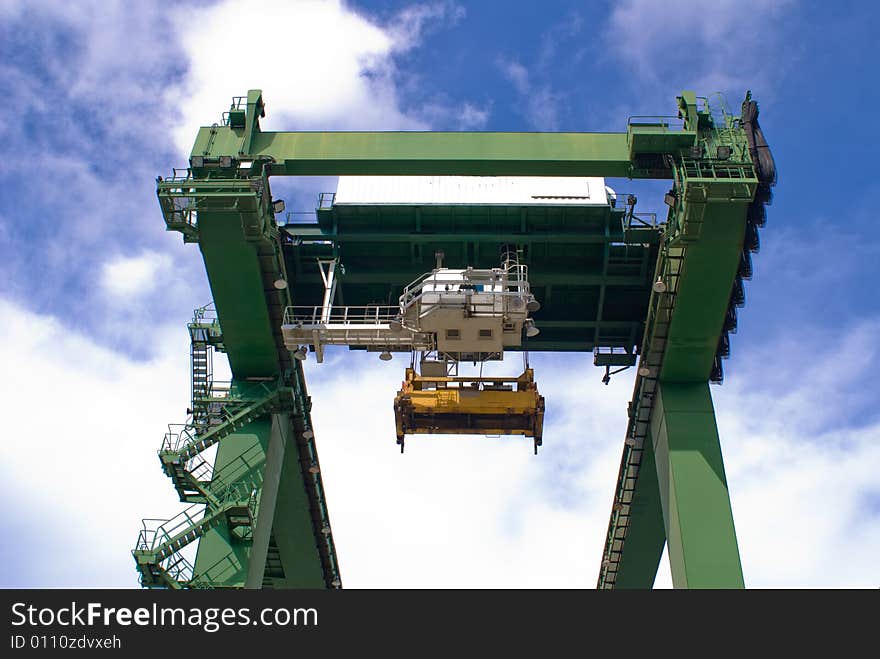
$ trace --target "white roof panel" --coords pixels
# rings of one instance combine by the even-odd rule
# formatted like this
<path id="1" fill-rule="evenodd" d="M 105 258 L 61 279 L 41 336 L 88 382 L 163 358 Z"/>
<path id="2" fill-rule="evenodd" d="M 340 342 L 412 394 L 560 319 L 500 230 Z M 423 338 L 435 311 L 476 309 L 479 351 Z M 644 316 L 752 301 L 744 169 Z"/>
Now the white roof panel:
<path id="1" fill-rule="evenodd" d="M 465 176 L 340 176 L 334 204 L 365 205 L 428 205 L 432 204 L 447 205 L 607 205 L 608 201 L 604 179 L 600 177 L 487 177 Z"/>

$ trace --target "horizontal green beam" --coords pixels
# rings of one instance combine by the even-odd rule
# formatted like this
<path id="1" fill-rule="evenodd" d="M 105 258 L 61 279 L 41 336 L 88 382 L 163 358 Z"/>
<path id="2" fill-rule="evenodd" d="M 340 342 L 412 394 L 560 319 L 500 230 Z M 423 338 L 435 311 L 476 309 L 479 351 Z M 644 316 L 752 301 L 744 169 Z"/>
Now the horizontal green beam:
<path id="1" fill-rule="evenodd" d="M 582 229 L 565 232 L 542 233 L 538 232 L 520 233 L 502 233 L 489 231 L 482 233 L 429 233 L 425 232 L 403 233 L 363 232 L 325 233 L 316 227 L 304 227 L 293 225 L 286 225 L 283 230 L 289 235 L 307 240 L 333 240 L 341 242 L 419 243 L 450 242 L 486 242 L 495 245 L 506 242 L 519 244 L 542 243 L 552 243 L 599 244 L 607 242 L 623 242 L 623 234 L 622 230 L 605 235 L 601 232 L 589 233 Z M 654 232 L 655 236 L 646 238 L 658 242 L 660 232 Z M 640 238 L 639 244 L 646 241 Z"/>
<path id="2" fill-rule="evenodd" d="M 591 328 L 600 327 L 604 329 L 630 329 L 634 327 L 641 329 L 642 321 L 606 321 L 584 320 L 540 320 L 540 327 L 545 329 L 554 328 L 566 329 L 571 328 Z"/>
<path id="3" fill-rule="evenodd" d="M 632 170 L 626 133 L 509 133 L 487 132 L 261 132 L 253 134 L 248 158 L 268 157 L 274 161 L 271 170 L 272 175 L 476 175 L 541 176 L 593 176 L 628 177 Z M 200 128 L 192 154 L 209 158 L 231 155 L 238 157 L 242 140 L 241 131 L 225 126 Z"/>
<path id="4" fill-rule="evenodd" d="M 581 286 L 599 286 L 643 287 L 647 292 L 648 285 L 645 277 L 639 276 L 566 273 L 536 273 L 528 278 L 531 286 L 556 285 Z M 417 277 L 422 275 L 422 272 L 385 271 L 381 272 L 372 271 L 364 272 L 347 268 L 346 274 L 338 279 L 340 284 L 383 284 L 403 286 L 408 284 Z M 294 278 L 298 284 L 316 283 L 323 283 L 318 274 L 313 275 L 309 274 Z"/>

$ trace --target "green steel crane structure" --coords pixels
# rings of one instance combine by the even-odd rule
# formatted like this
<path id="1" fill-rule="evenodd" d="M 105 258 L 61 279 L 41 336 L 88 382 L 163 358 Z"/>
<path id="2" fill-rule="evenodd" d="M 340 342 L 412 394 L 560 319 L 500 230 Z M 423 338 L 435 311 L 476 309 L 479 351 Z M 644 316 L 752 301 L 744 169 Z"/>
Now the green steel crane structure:
<path id="1" fill-rule="evenodd" d="M 303 367 L 285 347 L 280 328 L 289 305 L 320 305 L 324 292 L 319 273 L 303 265 L 319 258 L 345 258 L 337 294 L 348 305 L 385 304 L 432 264 L 435 251 L 442 249 L 450 262 L 491 268 L 501 242 L 521 247 L 540 306 L 541 335 L 527 340 L 528 351 L 592 351 L 597 366 L 638 366 L 598 584 L 600 589 L 652 587 L 663 548 L 667 543 L 675 587 L 743 587 L 743 577 L 709 384 L 720 380 L 743 291 L 777 174 L 757 119 L 757 106 L 748 94 L 738 117 L 689 91 L 677 98 L 677 117 L 631 118 L 622 133 L 362 132 L 264 132 L 259 123 L 265 112 L 261 90 L 251 90 L 246 97 L 236 97 L 221 123 L 199 129 L 188 168 L 157 180 L 157 194 L 167 227 L 201 248 L 214 303 L 197 311 L 190 325 L 192 394 L 187 423 L 169 428 L 159 452 L 160 464 L 188 508 L 171 520 L 146 520 L 133 553 L 142 586 L 153 588 L 340 588 L 342 583 L 322 480 Z M 315 225 L 277 222 L 284 203 L 271 197 L 270 177 L 300 175 L 593 176 L 671 180 L 666 218 L 635 212 L 635 197 L 621 195 L 607 207 L 390 205 L 363 207 L 334 205 L 332 195 L 320 197 Z M 231 383 L 213 379 L 212 354 L 225 351 L 232 371 Z"/>

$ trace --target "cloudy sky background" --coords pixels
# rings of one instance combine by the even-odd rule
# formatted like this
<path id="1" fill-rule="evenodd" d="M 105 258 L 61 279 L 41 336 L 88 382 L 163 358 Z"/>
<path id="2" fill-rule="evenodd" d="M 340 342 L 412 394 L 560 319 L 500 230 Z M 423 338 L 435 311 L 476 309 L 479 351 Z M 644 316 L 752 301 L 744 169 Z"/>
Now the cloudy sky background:
<path id="1" fill-rule="evenodd" d="M 0 538 L 0 586 L 136 586 L 130 552 L 142 517 L 170 517 L 181 508 L 154 455 L 167 423 L 183 421 L 188 394 L 187 319 L 210 298 L 199 250 L 164 231 L 153 184 L 156 176 L 185 164 L 197 127 L 217 121 L 232 97 L 262 87 L 268 107 L 263 129 L 622 130 L 629 115 L 671 114 L 680 89 L 724 93 L 732 109 L 751 88 L 781 173 L 776 192 L 722 386 L 713 389 L 747 586 L 880 586 L 880 416 L 877 403 L 880 249 L 875 217 L 879 90 L 872 82 L 879 9 L 866 2 L 816 3 L 762 0 L 718 1 L 697 11 L 685 0 L 515 3 L 272 1 L 164 3 L 0 1 L 0 146 L 0 398 L 5 430 L 0 446 L 0 496 L 7 504 L 5 531 Z M 532 360 L 549 408 L 543 450 L 536 458 L 527 442 L 481 439 L 412 441 L 402 457 L 394 443 L 391 401 L 401 379 L 401 362 L 335 351 L 324 365 L 307 364 L 323 471 L 345 587 L 594 587 L 621 450 L 633 380 L 624 373 L 605 388 L 589 356 L 535 355 Z M 316 191 L 334 189 L 334 180 L 284 180 L 273 185 L 292 210 L 310 210 Z M 653 188 L 614 181 L 617 190 L 647 192 Z M 671 583 L 665 560 L 656 584 Z"/>

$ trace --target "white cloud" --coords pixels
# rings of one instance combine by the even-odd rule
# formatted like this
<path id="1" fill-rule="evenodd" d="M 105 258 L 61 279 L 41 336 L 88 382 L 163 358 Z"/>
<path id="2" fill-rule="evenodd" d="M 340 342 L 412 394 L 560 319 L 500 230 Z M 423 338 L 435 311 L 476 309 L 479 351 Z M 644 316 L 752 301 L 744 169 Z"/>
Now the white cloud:
<path id="1" fill-rule="evenodd" d="M 605 389 L 585 355 L 561 361 L 536 357 L 537 374 L 549 408 L 544 448 L 536 458 L 525 441 L 444 438 L 411 440 L 406 456 L 396 454 L 390 405 L 402 373 L 399 359 L 384 366 L 369 355 L 346 353 L 344 363 L 308 364 L 318 442 L 346 586 L 593 586 L 598 570 L 632 382 L 621 378 Z M 26 513 L 35 544 L 15 546 L 13 562 L 4 557 L 0 584 L 48 538 L 59 536 L 66 559 L 40 562 L 29 585 L 132 586 L 136 580 L 129 553 L 141 516 L 170 516 L 182 508 L 153 455 L 166 423 L 181 420 L 188 395 L 186 332 L 181 324 L 132 336 L 132 327 L 149 327 L 155 304 L 137 317 L 100 316 L 154 357 L 140 362 L 110 350 L 54 319 L 0 300 L 0 357 L 9 376 L 1 384 L 10 441 L 0 443 L 4 484 L 18 511 Z M 382 26 L 338 2 L 259 3 L 259 11 L 236 3 L 174 11 L 192 76 L 168 97 L 180 115 L 159 112 L 150 76 L 170 51 L 154 47 L 162 11 L 121 15 L 126 3 L 79 5 L 29 3 L 28 8 L 68 21 L 87 50 L 65 59 L 42 56 L 61 80 L 70 75 L 72 97 L 103 103 L 102 126 L 120 136 L 151 129 L 159 135 L 182 116 L 176 135 L 179 148 L 188 151 L 198 125 L 217 120 L 232 96 L 262 85 L 269 104 L 266 128 L 419 128 L 443 116 L 405 109 L 393 60 L 439 23 L 461 20 L 461 11 L 448 4 L 419 5 Z M 765 353 L 736 351 L 733 375 L 715 394 L 742 555 L 748 585 L 877 585 L 878 520 L 862 504 L 875 486 L 879 429 L 875 417 L 856 416 L 868 396 L 877 324 L 868 324 L 833 337 L 803 334 L 799 345 L 768 342 Z M 662 76 L 652 66 L 693 35 L 698 45 L 667 61 L 670 68 L 698 47 L 707 64 L 693 77 L 710 87 L 727 86 L 719 64 L 763 38 L 735 16 L 742 4 L 720 3 L 714 13 L 682 11 L 683 2 L 663 5 L 631 1 L 618 6 L 611 19 L 617 52 L 648 80 Z M 127 178 L 145 181 L 132 201 L 130 180 L 109 184 L 72 153 L 47 153 L 35 147 L 39 162 L 57 174 L 40 195 L 49 207 L 58 190 L 77 190 L 82 208 L 105 208 L 101 217 L 78 223 L 47 246 L 49 263 L 70 263 L 72 234 L 77 252 L 103 249 L 121 215 L 158 222 L 150 171 L 126 170 Z M 143 291 L 167 269 L 167 257 L 148 251 L 106 263 L 98 277 L 111 297 Z M 558 98 L 519 62 L 511 61 L 505 71 L 519 93 L 534 96 L 535 107 L 525 106 L 535 127 L 554 127 Z M 187 257 L 173 259 L 180 285 L 165 295 L 190 295 L 199 256 L 190 245 Z M 34 76 L 15 84 L 31 108 L 51 108 Z M 449 104 L 451 116 L 478 127 L 484 120 L 481 107 Z M 758 16 L 776 16 L 770 3 L 757 3 Z M 148 234 L 141 229 L 124 237 L 128 244 Z M 11 16 L 26 5 L 0 5 Z M 821 360 L 830 345 L 844 348 Z M 245 35 L 261 35 L 258 47 Z"/>
<path id="2" fill-rule="evenodd" d="M 404 50 L 418 46 L 420 41 L 426 34 L 439 25 L 455 24 L 464 19 L 466 12 L 464 7 L 449 0 L 440 0 L 431 2 L 414 4 L 406 6 L 396 15 L 395 19 L 387 28 L 391 34 L 394 42 L 399 50 Z"/>
<path id="3" fill-rule="evenodd" d="M 500 59 L 498 65 L 502 73 L 513 85 L 519 97 L 518 102 L 522 108 L 522 112 L 533 129 L 544 131 L 553 131 L 559 129 L 559 117 L 562 95 L 557 92 L 548 84 L 535 84 L 533 80 L 534 74 L 519 62 L 515 60 Z"/>
<path id="4" fill-rule="evenodd" d="M 393 399 L 402 379 L 403 359 L 382 363 L 372 354 L 336 350 L 324 365 L 307 362 L 317 440 L 344 583 L 349 588 L 384 587 L 594 587 L 599 566 L 622 433 L 631 381 L 619 377 L 608 387 L 601 384 L 599 370 L 593 370 L 588 354 L 569 358 L 570 369 L 550 365 L 560 360 L 541 356 L 532 359 L 548 411 L 544 445 L 535 457 L 530 440 L 521 438 L 488 439 L 478 436 L 408 437 L 406 454 L 400 455 L 394 440 Z M 513 373 L 520 366 L 518 354 L 507 360 L 506 373 Z"/>
<path id="5" fill-rule="evenodd" d="M 880 548 L 880 515 L 864 503 L 880 490 L 875 468 L 880 458 L 880 420 L 871 401 L 874 391 L 863 384 L 870 381 L 879 356 L 875 338 L 880 330 L 880 319 L 874 318 L 854 327 L 833 332 L 802 331 L 797 340 L 772 341 L 756 349 L 736 352 L 737 372 L 721 387 L 712 387 L 746 587 L 880 587 L 880 567 L 875 558 Z M 656 584 L 661 587 L 672 585 L 665 557 Z M 833 352 L 826 349 L 831 343 L 837 346 Z"/>
<path id="6" fill-rule="evenodd" d="M 31 70 L 19 75 L 13 62 L 2 73 L 16 76 L 16 87 L 33 87 L 28 96 L 28 106 L 42 109 L 58 109 L 65 101 L 87 102 L 99 118 L 100 132 L 116 137 L 142 139 L 145 134 L 154 134 L 160 141 L 171 122 L 168 114 L 154 111 L 159 90 L 168 85 L 169 65 L 179 58 L 175 45 L 162 37 L 167 31 L 168 12 L 158 5 L 147 3 L 131 3 L 124 0 L 85 0 L 75 3 L 61 3 L 50 0 L 12 1 L 2 7 L 8 19 L 25 18 L 36 33 L 27 46 L 47 75 L 30 77 Z M 47 80 L 63 81 L 63 97 L 56 96 L 57 90 L 47 88 Z M 69 139 L 82 129 L 79 124 L 71 125 Z"/>
<path id="7" fill-rule="evenodd" d="M 117 256 L 105 262 L 102 267 L 101 276 L 101 285 L 110 296 L 116 298 L 123 298 L 147 294 L 156 288 L 171 267 L 171 257 L 167 254 L 162 254 L 147 250 L 136 256 Z"/>
<path id="8" fill-rule="evenodd" d="M 485 128 L 489 118 L 490 111 L 485 108 L 480 108 L 469 103 L 465 103 L 459 112 L 457 117 L 459 124 L 461 130 L 473 130 Z"/>
<path id="9" fill-rule="evenodd" d="M 372 355 L 335 350 L 324 365 L 307 362 L 316 432 L 337 546 L 346 587 L 591 587 L 595 584 L 620 451 L 631 379 L 619 376 L 605 388 L 587 356 L 532 356 L 540 387 L 547 401 L 545 444 L 535 457 L 527 440 L 441 437 L 410 439 L 405 456 L 395 447 L 391 401 L 401 379 L 401 360 L 383 364 Z M 166 423 L 180 420 L 187 396 L 186 336 L 175 328 L 159 332 L 157 358 L 139 363 L 102 348 L 48 316 L 38 316 L 3 301 L 0 305 L 0 359 L 16 377 L 4 380 L 0 394 L 10 410 L 7 433 L 21 439 L 0 444 L 4 482 L 32 521 L 33 537 L 42 537 L 40 529 L 77 529 L 65 535 L 66 569 L 41 562 L 29 585 L 131 586 L 135 578 L 128 553 L 141 516 L 170 516 L 181 509 L 153 454 Z M 723 387 L 713 389 L 747 586 L 877 586 L 880 579 L 875 553 L 880 545 L 880 518 L 863 503 L 878 490 L 874 467 L 880 459 L 880 423 L 874 414 L 854 423 L 845 392 L 857 391 L 873 362 L 870 341 L 880 327 L 876 321 L 839 337 L 866 360 L 827 386 L 829 405 L 821 405 L 822 372 L 836 366 L 833 356 L 814 360 L 816 370 L 805 373 L 788 346 L 768 345 L 778 355 L 773 362 L 756 353 L 738 355 L 743 368 Z M 798 348 L 817 356 L 826 336 Z M 788 385 L 763 377 L 769 364 Z M 657 585 L 669 584 L 668 567 L 662 564 Z M 27 547 L 4 569 L 26 562 Z"/>
<path id="10" fill-rule="evenodd" d="M 747 586 L 880 587 L 880 567 L 875 559 L 880 547 L 880 516 L 864 504 L 870 494 L 880 491 L 875 467 L 880 459 L 880 424 L 872 389 L 864 384 L 872 381 L 880 352 L 876 344 L 880 320 L 874 316 L 851 328 L 802 332 L 796 341 L 773 342 L 738 358 L 740 374 L 716 391 L 716 406 L 723 445 L 728 454 L 727 469 Z"/>
<path id="11" fill-rule="evenodd" d="M 418 111 L 419 118 L 436 129 L 446 129 L 467 131 L 484 129 L 489 121 L 491 103 L 483 107 L 467 102 L 456 104 L 444 99 L 444 100 L 424 105 Z"/>
<path id="12" fill-rule="evenodd" d="M 175 327 L 160 332 L 157 357 L 140 363 L 104 348 L 50 316 L 36 314 L 0 299 L 0 358 L 7 376 L 0 383 L 0 397 L 4 401 L 6 441 L 0 442 L 0 465 L 5 499 L 11 499 L 23 521 L 22 540 L 0 565 L 0 583 L 36 587 L 135 587 L 134 565 L 130 555 L 143 517 L 170 517 L 182 507 L 155 457 L 167 423 L 182 420 L 189 392 L 186 334 Z M 35 564 L 45 542 L 57 542 L 47 559 Z M 32 581 L 22 584 L 20 573 L 30 573 Z"/>
<path id="13" fill-rule="evenodd" d="M 548 405 L 545 445 L 536 458 L 518 441 L 471 438 L 411 438 L 405 456 L 395 454 L 391 401 L 400 381 L 399 363 L 380 364 L 372 354 L 338 353 L 324 365 L 308 364 L 316 429 L 343 573 L 347 587 L 593 587 L 597 575 L 621 445 L 631 380 L 623 378 L 604 388 L 586 356 L 571 357 L 565 367 L 558 359 L 532 356 L 540 386 Z M 840 332 L 837 341 L 848 348 L 845 354 L 821 355 L 830 337 L 816 333 L 804 335 L 798 344 L 774 341 L 756 351 L 738 350 L 736 374 L 722 387 L 712 387 L 747 587 L 874 587 L 880 583 L 880 569 L 874 559 L 880 543 L 880 518 L 863 503 L 879 489 L 874 468 L 880 458 L 880 422 L 875 416 L 852 422 L 868 391 L 861 390 L 878 352 L 870 340 L 880 329 L 877 321 Z M 655 586 L 672 585 L 665 553 Z"/>
<path id="14" fill-rule="evenodd" d="M 764 88 L 785 69 L 796 48 L 787 43 L 783 47 L 776 33 L 780 19 L 792 4 L 794 0 L 719 0 L 697 10 L 689 0 L 671 0 L 664 2 L 653 0 L 624 0 L 614 6 L 605 35 L 609 51 L 632 68 L 638 76 L 640 86 L 649 83 L 668 91 L 669 86 L 699 90 L 703 95 L 718 91 L 733 91 L 739 93 L 747 88 L 761 87 L 762 98 L 771 91 Z"/>
<path id="15" fill-rule="evenodd" d="M 179 10 L 180 37 L 190 62 L 186 86 L 178 103 L 186 112 L 176 132 L 178 148 L 188 153 L 198 127 L 220 120 L 220 113 L 228 107 L 232 95 L 245 95 L 248 89 L 262 88 L 268 109 L 262 124 L 265 130 L 425 129 L 428 125 L 402 108 L 393 56 L 416 46 L 428 27 L 460 20 L 464 10 L 450 3 L 428 3 L 407 7 L 386 26 L 380 25 L 337 0 L 300 0 L 294 3 L 274 0 L 259 3 L 259 11 L 231 0 L 210 7 Z M 260 39 L 243 42 L 242 35 L 260 35 Z M 189 29 L 194 24 L 200 25 L 198 30 Z"/>

